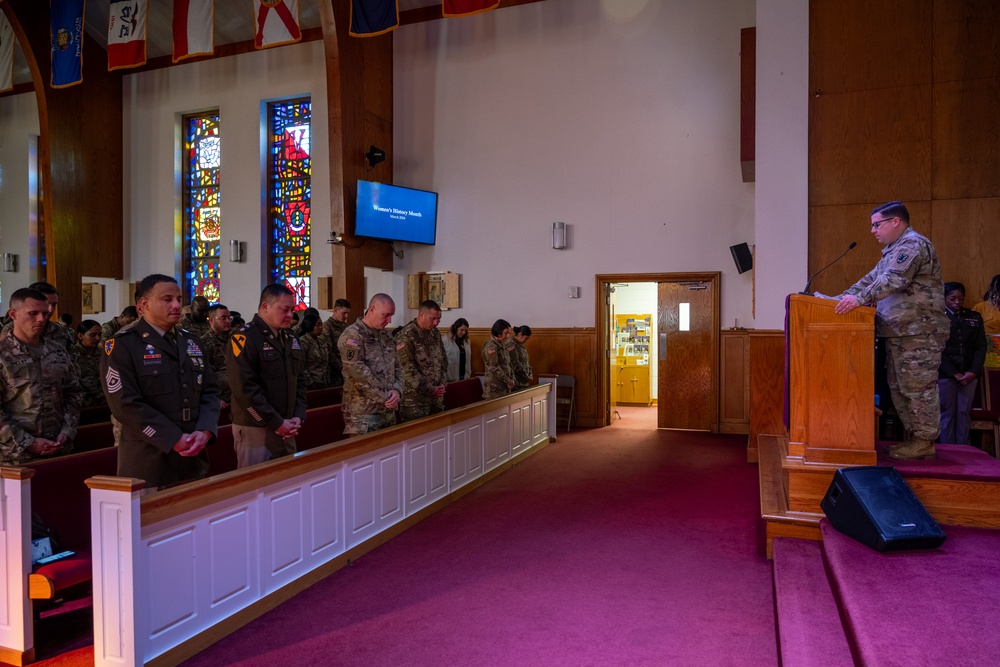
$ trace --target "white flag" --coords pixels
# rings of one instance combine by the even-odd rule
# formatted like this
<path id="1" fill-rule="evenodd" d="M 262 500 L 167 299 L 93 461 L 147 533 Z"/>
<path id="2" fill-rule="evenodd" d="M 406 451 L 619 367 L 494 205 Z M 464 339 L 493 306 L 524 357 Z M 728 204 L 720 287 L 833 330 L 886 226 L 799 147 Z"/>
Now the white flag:
<path id="1" fill-rule="evenodd" d="M 254 42 L 257 49 L 297 42 L 301 40 L 301 33 L 299 25 L 299 11 L 298 0 L 253 0 L 255 35 Z"/>
<path id="2" fill-rule="evenodd" d="M 5 92 L 13 89 L 13 62 L 15 38 L 12 27 L 1 10 L 0 12 L 0 92 Z"/>
<path id="3" fill-rule="evenodd" d="M 173 27 L 173 55 L 172 59 L 175 63 L 186 58 L 199 55 L 211 55 L 214 51 L 214 0 L 174 0 Z"/>

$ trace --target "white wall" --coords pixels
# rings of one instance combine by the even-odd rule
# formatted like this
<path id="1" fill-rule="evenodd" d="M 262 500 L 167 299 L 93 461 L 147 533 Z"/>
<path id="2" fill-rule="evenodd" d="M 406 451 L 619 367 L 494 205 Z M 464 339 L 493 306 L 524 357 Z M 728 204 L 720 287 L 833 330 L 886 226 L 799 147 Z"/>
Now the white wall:
<path id="1" fill-rule="evenodd" d="M 728 246 L 754 240 L 754 187 L 741 181 L 739 141 L 740 95 L 740 29 L 754 24 L 754 0 L 654 1 L 550 0 L 469 17 L 403 26 L 394 33 L 394 149 L 395 183 L 440 192 L 438 242 L 434 247 L 411 246 L 396 267 L 403 272 L 445 270 L 462 273 L 462 309 L 453 313 L 482 328 L 500 317 L 540 327 L 595 326 L 595 273 L 722 271 L 722 322 L 750 321 L 750 274 L 738 275 Z M 570 248 L 562 251 L 551 250 L 551 222 L 564 221 L 570 225 Z M 634 17 L 614 19 L 605 8 L 641 8 Z M 569 299 L 567 286 L 581 286 L 581 299 Z"/>
<path id="2" fill-rule="evenodd" d="M 180 119 L 183 114 L 218 108 L 222 149 L 221 198 L 222 226 L 221 301 L 246 315 L 255 312 L 261 288 L 266 284 L 264 234 L 264 202 L 262 191 L 266 182 L 262 169 L 265 134 L 261 105 L 271 100 L 307 95 L 312 96 L 312 145 L 313 149 L 312 206 L 313 275 L 330 275 L 332 256 L 325 242 L 330 232 L 330 214 L 326 82 L 322 41 L 295 45 L 124 76 L 126 277 L 132 282 L 154 272 L 180 275 L 179 219 L 181 202 L 179 171 Z M 232 238 L 247 242 L 247 260 L 241 263 L 228 262 L 228 243 Z"/>
<path id="3" fill-rule="evenodd" d="M 35 253 L 32 229 L 35 222 L 35 205 L 30 166 L 30 156 L 39 134 L 39 122 L 34 92 L 17 95 L 0 97 L 0 253 L 12 253 L 18 255 L 18 272 L 0 272 L 0 295 L 5 313 L 10 294 L 17 289 L 27 286 L 36 280 L 37 268 L 31 260 Z"/>
<path id="4" fill-rule="evenodd" d="M 784 296 L 802 289 L 808 278 L 808 82 L 809 28 L 808 3 L 801 0 L 757 0 L 756 109 L 756 255 L 756 328 L 782 329 L 784 321 Z"/>

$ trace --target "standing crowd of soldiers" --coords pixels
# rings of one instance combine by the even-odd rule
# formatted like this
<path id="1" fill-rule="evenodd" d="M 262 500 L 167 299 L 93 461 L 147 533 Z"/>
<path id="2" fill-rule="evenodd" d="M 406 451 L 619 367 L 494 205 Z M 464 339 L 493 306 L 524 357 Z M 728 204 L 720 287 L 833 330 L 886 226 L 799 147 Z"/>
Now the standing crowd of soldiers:
<path id="1" fill-rule="evenodd" d="M 188 313 L 182 313 L 181 288 L 171 276 L 153 274 L 140 281 L 135 294 L 136 304 L 103 325 L 85 319 L 74 331 L 50 319 L 58 303 L 58 292 L 45 282 L 15 291 L 10 300 L 9 320 L 0 334 L 0 462 L 10 464 L 70 452 L 83 406 L 106 401 L 114 421 L 119 475 L 143 479 L 148 487 L 162 487 L 205 476 L 209 470 L 206 447 L 215 440 L 221 409 L 231 410 L 234 446 L 240 468 L 296 452 L 295 439 L 306 418 L 306 389 L 343 385 L 344 434 L 362 434 L 443 411 L 450 370 L 461 356 L 463 378 L 468 378 L 468 323 L 452 328 L 450 347 L 457 350 L 453 361 L 438 330 L 442 308 L 434 301 L 421 302 L 416 318 L 391 333 L 387 329 L 396 311 L 392 298 L 385 294 L 374 295 L 362 317 L 348 325 L 352 305 L 338 298 L 331 317 L 324 323 L 315 309 L 307 309 L 294 329 L 295 293 L 276 283 L 263 288 L 254 318 L 235 327 L 238 315 L 222 304 L 211 305 L 203 295 L 193 299 Z M 532 379 L 524 343 L 531 331 L 526 327 L 512 329 L 502 319 L 494 328 L 494 341 L 482 353 L 487 363 L 484 394 L 488 399 L 528 385 Z"/>

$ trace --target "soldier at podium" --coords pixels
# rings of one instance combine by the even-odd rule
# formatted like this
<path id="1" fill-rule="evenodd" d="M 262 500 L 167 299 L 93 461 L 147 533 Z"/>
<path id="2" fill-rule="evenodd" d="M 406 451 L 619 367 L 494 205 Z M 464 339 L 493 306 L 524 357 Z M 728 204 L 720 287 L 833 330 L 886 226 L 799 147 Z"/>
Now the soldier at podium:
<path id="1" fill-rule="evenodd" d="M 887 377 L 893 403 L 907 432 L 907 440 L 889 450 L 889 456 L 898 459 L 923 459 L 936 457 L 933 441 L 938 437 L 940 426 L 940 406 L 937 385 L 937 373 L 944 345 L 949 335 L 949 323 L 946 317 L 940 266 L 932 243 L 910 227 L 908 210 L 900 201 L 893 201 L 875 208 L 871 214 L 871 230 L 877 241 L 884 246 L 881 259 L 874 269 L 842 294 L 835 313 L 844 314 L 859 306 L 876 306 L 876 335 L 884 339 L 887 353 Z"/>

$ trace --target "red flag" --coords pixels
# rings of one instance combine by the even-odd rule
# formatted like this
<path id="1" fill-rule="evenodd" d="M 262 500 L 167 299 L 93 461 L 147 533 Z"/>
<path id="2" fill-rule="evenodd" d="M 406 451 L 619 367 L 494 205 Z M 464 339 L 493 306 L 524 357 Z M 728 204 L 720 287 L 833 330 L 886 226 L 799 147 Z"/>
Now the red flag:
<path id="1" fill-rule="evenodd" d="M 214 0 L 174 0 L 173 17 L 173 52 L 172 61 L 176 63 L 186 58 L 199 55 L 211 55 L 214 51 Z"/>
<path id="2" fill-rule="evenodd" d="M 147 0 L 111 0 L 110 4 L 108 38 L 108 70 L 135 67 L 146 63 L 146 46 Z"/>
<path id="3" fill-rule="evenodd" d="M 493 10 L 499 6 L 501 0 L 442 0 L 442 13 L 444 17 L 458 17 L 471 15 Z"/>
<path id="4" fill-rule="evenodd" d="M 301 32 L 299 26 L 298 0 L 253 0 L 255 27 L 255 48 L 260 49 L 285 44 L 294 43 L 301 40 Z"/>

